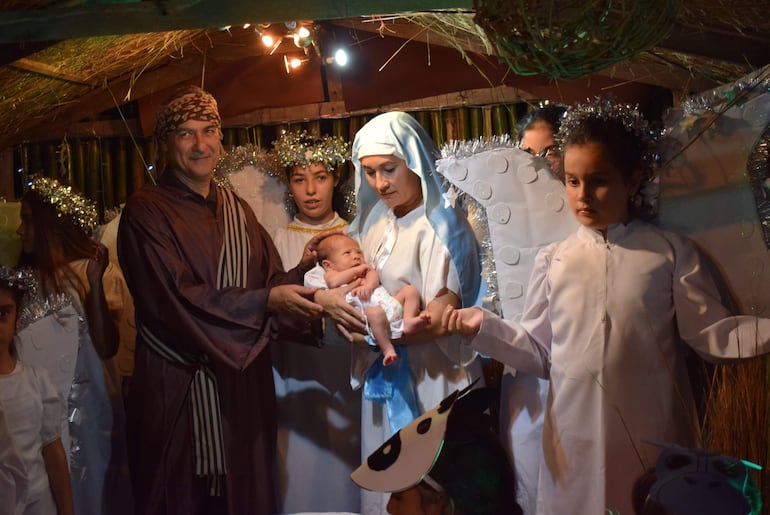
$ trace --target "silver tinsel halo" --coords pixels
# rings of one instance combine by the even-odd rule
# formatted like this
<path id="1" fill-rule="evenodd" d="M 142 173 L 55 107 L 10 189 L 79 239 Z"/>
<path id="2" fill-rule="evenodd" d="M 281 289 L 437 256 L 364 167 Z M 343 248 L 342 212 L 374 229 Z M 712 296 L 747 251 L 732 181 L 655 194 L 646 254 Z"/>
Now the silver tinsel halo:
<path id="1" fill-rule="evenodd" d="M 499 136 L 485 137 L 481 137 L 470 140 L 451 140 L 444 144 L 441 149 L 441 159 L 464 159 L 483 152 L 500 148 L 511 148 L 515 146 L 512 142 L 509 134 L 504 134 Z"/>
<path id="2" fill-rule="evenodd" d="M 66 219 L 89 234 L 92 233 L 98 222 L 98 216 L 96 204 L 77 192 L 70 186 L 65 186 L 55 179 L 41 176 L 32 175 L 27 184 L 28 188 L 40 195 L 44 202 L 54 207 L 59 218 Z"/>
<path id="3" fill-rule="evenodd" d="M 314 138 L 305 131 L 287 131 L 282 133 L 279 139 L 273 142 L 274 151 L 280 166 L 287 168 L 298 166 L 304 167 L 317 163 L 323 164 L 330 172 L 346 161 L 350 159 L 351 153 L 349 143 L 340 137 L 324 135 L 319 138 Z"/>
<path id="4" fill-rule="evenodd" d="M 4 286 L 25 292 L 34 291 L 37 283 L 34 273 L 29 268 L 13 268 L 6 266 L 0 266 L 0 283 Z"/>
<path id="5" fill-rule="evenodd" d="M 229 177 L 230 175 L 241 170 L 247 166 L 252 166 L 257 170 L 279 180 L 284 180 L 284 174 L 280 172 L 274 155 L 252 144 L 236 147 L 229 152 L 222 155 L 219 160 L 213 171 L 213 177 L 218 186 L 233 190 Z"/>

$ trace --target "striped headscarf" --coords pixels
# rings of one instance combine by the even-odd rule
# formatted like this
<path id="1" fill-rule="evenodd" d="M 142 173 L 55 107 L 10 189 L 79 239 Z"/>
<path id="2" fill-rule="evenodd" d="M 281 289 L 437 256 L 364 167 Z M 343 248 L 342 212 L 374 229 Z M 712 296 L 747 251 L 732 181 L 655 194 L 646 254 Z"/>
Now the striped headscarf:
<path id="1" fill-rule="evenodd" d="M 191 86 L 182 89 L 168 97 L 162 104 L 157 113 L 154 134 L 158 142 L 165 141 L 169 134 L 175 130 L 182 124 L 188 120 L 211 121 L 221 130 L 221 121 L 216 100 L 211 94 L 198 87 Z"/>

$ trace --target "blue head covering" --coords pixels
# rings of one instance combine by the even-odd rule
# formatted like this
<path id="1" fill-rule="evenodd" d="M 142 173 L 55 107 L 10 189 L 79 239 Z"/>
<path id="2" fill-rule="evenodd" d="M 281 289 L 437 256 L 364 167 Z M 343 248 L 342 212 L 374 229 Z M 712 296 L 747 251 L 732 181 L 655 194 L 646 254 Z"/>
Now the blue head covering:
<path id="1" fill-rule="evenodd" d="M 442 196 L 445 191 L 441 178 L 436 171 L 435 162 L 440 155 L 434 142 L 415 118 L 403 112 L 391 112 L 376 116 L 359 130 L 354 140 L 352 151 L 352 160 L 355 166 L 356 218 L 351 224 L 351 232 L 356 233 L 364 226 L 364 221 L 379 200 L 378 196 L 365 180 L 359 156 L 380 155 L 393 155 L 404 160 L 410 170 L 420 177 L 426 215 L 431 225 L 448 250 L 459 277 L 461 288 L 461 302 L 464 307 L 480 304 L 485 293 L 482 286 L 478 243 L 465 215 L 459 207 L 446 207 Z"/>

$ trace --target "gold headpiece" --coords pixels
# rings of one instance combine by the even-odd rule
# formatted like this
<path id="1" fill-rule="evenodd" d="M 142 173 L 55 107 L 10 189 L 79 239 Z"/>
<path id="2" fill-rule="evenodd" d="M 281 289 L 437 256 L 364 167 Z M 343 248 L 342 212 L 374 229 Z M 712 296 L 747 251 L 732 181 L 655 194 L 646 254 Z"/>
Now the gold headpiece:
<path id="1" fill-rule="evenodd" d="M 308 166 L 315 163 L 324 164 L 330 171 L 335 169 L 350 157 L 350 144 L 340 137 L 326 135 L 316 139 L 306 133 L 308 132 L 288 131 L 282 134 L 280 138 L 273 143 L 274 150 L 281 166 L 289 168 L 296 166 Z"/>
<path id="2" fill-rule="evenodd" d="M 54 207 L 59 218 L 67 219 L 90 235 L 97 224 L 98 216 L 95 203 L 73 190 L 72 186 L 65 186 L 55 179 L 39 176 L 32 176 L 28 184 L 29 189 L 36 192 L 44 202 Z"/>

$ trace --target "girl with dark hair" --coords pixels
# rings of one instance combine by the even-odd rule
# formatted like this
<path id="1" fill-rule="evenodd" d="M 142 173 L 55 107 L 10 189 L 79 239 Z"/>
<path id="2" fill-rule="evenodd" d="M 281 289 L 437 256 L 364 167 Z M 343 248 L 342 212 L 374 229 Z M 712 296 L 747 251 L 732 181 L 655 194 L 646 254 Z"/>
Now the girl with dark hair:
<path id="1" fill-rule="evenodd" d="M 67 460 L 61 441 L 62 402 L 46 371 L 32 366 L 19 360 L 14 348 L 17 329 L 21 320 L 23 295 L 34 284 L 29 274 L 0 266 L 0 496 L 3 506 L 3 512 L 24 515 L 74 515 Z"/>
<path id="2" fill-rule="evenodd" d="M 570 236 L 539 251 L 532 274 L 521 322 L 505 321 L 479 308 L 445 310 L 443 321 L 445 328 L 471 337 L 465 341 L 476 349 L 518 369 L 551 379 L 543 436 L 544 459 L 538 487 L 538 514 L 632 513 L 631 492 L 634 479 L 655 462 L 658 450 L 642 443 L 646 440 L 672 442 L 690 447 L 698 441 L 696 409 L 686 367 L 682 340 L 704 358 L 715 361 L 755 356 L 770 351 L 770 319 L 753 316 L 734 316 L 721 304 L 719 292 L 694 244 L 685 238 L 643 221 L 648 212 L 650 177 L 656 161 L 656 142 L 647 124 L 636 109 L 605 100 L 571 108 L 557 136 L 563 154 L 567 202 L 581 226 Z"/>
<path id="3" fill-rule="evenodd" d="M 555 104 L 546 104 L 531 111 L 521 120 L 517 128 L 518 140 L 518 147 L 531 154 L 542 157 L 547 161 L 551 170 L 557 178 L 564 180 L 561 171 L 561 156 L 554 138 L 559 129 L 562 120 L 567 110 L 566 106 Z"/>

